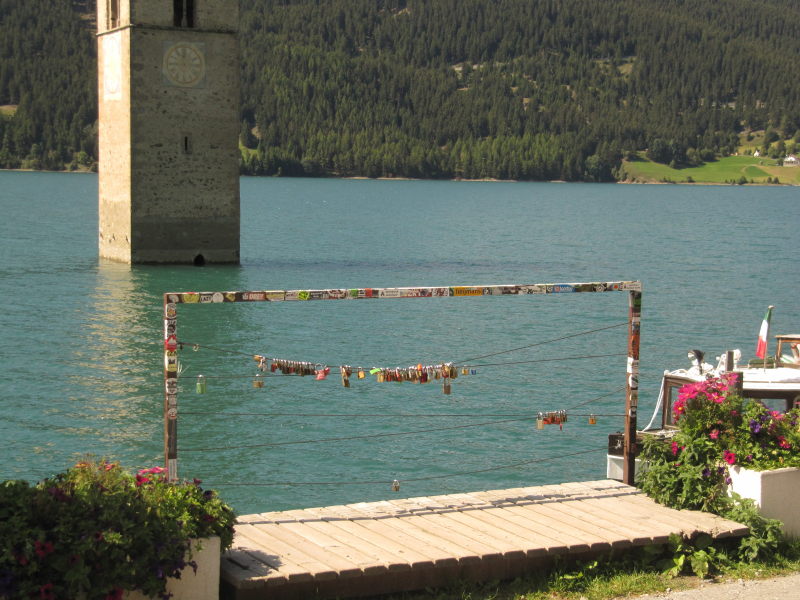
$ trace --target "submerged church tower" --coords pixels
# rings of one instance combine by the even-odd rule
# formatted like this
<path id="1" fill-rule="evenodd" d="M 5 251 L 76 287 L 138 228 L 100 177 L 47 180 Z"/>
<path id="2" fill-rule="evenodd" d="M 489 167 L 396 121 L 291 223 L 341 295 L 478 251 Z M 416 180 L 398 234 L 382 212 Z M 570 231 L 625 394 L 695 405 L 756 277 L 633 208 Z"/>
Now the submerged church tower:
<path id="1" fill-rule="evenodd" d="M 99 162 L 99 256 L 127 263 L 239 263 L 240 220 L 239 189 L 239 81 L 238 0 L 97 0 L 98 42 Z"/>

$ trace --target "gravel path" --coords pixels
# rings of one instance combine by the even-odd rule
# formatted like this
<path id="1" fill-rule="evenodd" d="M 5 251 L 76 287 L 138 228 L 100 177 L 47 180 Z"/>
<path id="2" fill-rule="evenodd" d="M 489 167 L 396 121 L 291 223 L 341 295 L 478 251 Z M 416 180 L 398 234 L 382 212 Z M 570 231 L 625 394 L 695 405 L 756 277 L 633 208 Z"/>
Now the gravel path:
<path id="1" fill-rule="evenodd" d="M 693 589 L 678 591 L 661 592 L 632 597 L 636 599 L 681 600 L 787 600 L 800 599 L 800 573 L 791 575 L 760 580 L 743 580 L 721 583 L 704 583 Z"/>

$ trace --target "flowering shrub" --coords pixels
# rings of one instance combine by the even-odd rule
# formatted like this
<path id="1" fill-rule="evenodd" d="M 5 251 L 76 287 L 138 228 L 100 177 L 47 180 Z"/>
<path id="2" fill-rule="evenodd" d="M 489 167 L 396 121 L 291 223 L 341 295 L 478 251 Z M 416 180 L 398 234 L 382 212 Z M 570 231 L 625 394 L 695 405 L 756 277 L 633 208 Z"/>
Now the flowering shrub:
<path id="1" fill-rule="evenodd" d="M 723 376 L 683 386 L 672 409 L 677 432 L 666 445 L 662 442 L 647 443 L 643 456 L 651 467 L 640 479 L 643 489 L 657 500 L 679 508 L 694 508 L 710 510 L 726 495 L 726 484 L 730 481 L 727 468 L 737 465 L 759 470 L 767 470 L 790 466 L 800 467 L 800 431 L 798 427 L 800 412 L 797 408 L 785 413 L 771 411 L 759 401 L 742 398 L 732 392 L 737 375 L 731 372 Z"/>
<path id="2" fill-rule="evenodd" d="M 43 600 L 84 597 L 88 600 L 120 600 L 124 590 L 140 590 L 149 596 L 164 596 L 167 577 L 180 577 L 182 569 L 196 566 L 191 560 L 190 538 L 220 536 L 223 550 L 231 546 L 235 514 L 213 492 L 203 490 L 198 482 L 168 483 L 161 467 L 142 470 L 133 475 L 111 462 L 84 461 L 62 473 L 33 485 L 23 481 L 0 482 L 0 598 L 35 598 Z"/>
<path id="3" fill-rule="evenodd" d="M 733 393 L 737 375 L 730 373 L 720 377 L 682 386 L 672 409 L 677 430 L 670 439 L 645 438 L 641 458 L 648 463 L 648 469 L 639 475 L 637 483 L 646 493 L 657 501 L 673 508 L 705 510 L 726 516 L 747 502 L 729 498 L 727 491 L 730 480 L 728 468 L 738 465 L 757 470 L 767 470 L 791 466 L 800 467 L 800 432 L 798 425 L 800 410 L 794 409 L 786 413 L 771 411 L 757 400 L 745 399 Z M 773 542 L 778 534 L 774 525 L 764 520 L 757 524 L 750 524 L 752 529 L 762 528 L 761 534 Z"/>

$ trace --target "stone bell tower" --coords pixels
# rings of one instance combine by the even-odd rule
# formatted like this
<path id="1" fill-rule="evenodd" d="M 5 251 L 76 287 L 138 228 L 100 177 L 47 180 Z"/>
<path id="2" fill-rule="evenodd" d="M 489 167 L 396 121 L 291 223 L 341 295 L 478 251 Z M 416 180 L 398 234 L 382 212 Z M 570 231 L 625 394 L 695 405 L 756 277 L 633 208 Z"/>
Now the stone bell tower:
<path id="1" fill-rule="evenodd" d="M 239 79 L 238 0 L 97 0 L 98 44 L 99 154 L 99 256 L 127 263 L 238 263 L 240 222 L 239 185 Z"/>

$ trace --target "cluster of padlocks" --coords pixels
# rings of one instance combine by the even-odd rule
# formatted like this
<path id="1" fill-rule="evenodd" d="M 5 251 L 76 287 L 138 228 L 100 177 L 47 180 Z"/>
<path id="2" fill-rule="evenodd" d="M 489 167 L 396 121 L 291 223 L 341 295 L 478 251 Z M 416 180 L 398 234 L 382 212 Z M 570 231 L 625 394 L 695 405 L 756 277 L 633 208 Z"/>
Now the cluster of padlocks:
<path id="1" fill-rule="evenodd" d="M 543 429 L 545 425 L 550 425 L 555 424 L 560 425 L 562 429 L 564 424 L 567 420 L 567 412 L 564 410 L 557 410 L 559 411 L 539 412 L 537 418 L 537 429 Z"/>
<path id="2" fill-rule="evenodd" d="M 458 368 L 452 363 L 443 363 L 432 365 L 419 364 L 410 366 L 389 368 L 377 367 L 368 368 L 345 365 L 338 366 L 343 387 L 350 387 L 350 378 L 354 376 L 358 379 L 364 379 L 369 375 L 374 376 L 377 382 L 409 382 L 422 384 L 441 380 L 444 394 L 449 395 L 451 391 L 451 381 L 461 375 L 474 375 L 478 371 L 465 367 Z M 316 380 L 325 380 L 331 371 L 331 367 L 317 363 L 271 358 L 260 355 L 253 355 L 260 372 L 253 379 L 253 388 L 262 388 L 266 384 L 261 373 L 268 372 L 274 373 L 279 372 L 285 375 L 314 376 Z M 200 374 L 197 378 L 197 393 L 205 393 L 207 389 L 206 378 Z"/>
<path id="3" fill-rule="evenodd" d="M 559 411 L 539 412 L 537 416 L 537 429 L 544 429 L 544 425 L 559 425 L 560 429 L 563 429 L 563 424 L 567 422 L 567 410 L 557 410 Z M 595 414 L 590 414 L 587 422 L 591 425 L 595 425 L 597 422 L 597 418 Z"/>

